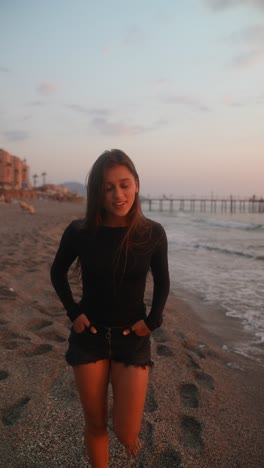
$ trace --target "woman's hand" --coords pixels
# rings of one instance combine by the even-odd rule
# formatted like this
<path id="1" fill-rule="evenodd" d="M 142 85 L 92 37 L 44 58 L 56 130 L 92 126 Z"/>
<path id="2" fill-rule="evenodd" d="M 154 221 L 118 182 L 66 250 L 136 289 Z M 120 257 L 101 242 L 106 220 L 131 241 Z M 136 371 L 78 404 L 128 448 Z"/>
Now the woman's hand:
<path id="1" fill-rule="evenodd" d="M 97 332 L 96 328 L 92 325 L 92 327 L 90 322 L 85 314 L 80 314 L 73 322 L 73 327 L 76 333 L 82 333 L 85 329 L 86 328 L 90 327 L 90 331 L 94 334 L 98 333 Z"/>
<path id="2" fill-rule="evenodd" d="M 150 329 L 149 329 L 143 319 L 134 324 L 128 329 L 124 330 L 122 334 L 127 335 L 133 331 L 139 336 L 145 336 L 151 333 Z"/>

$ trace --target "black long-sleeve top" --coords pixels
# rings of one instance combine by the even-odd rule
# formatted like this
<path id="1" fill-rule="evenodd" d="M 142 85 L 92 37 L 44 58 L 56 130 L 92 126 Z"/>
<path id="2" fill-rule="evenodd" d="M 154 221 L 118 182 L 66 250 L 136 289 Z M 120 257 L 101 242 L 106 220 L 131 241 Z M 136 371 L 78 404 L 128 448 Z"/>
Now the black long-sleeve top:
<path id="1" fill-rule="evenodd" d="M 110 227 L 102 226 L 97 229 L 95 233 L 91 233 L 82 227 L 82 220 L 75 220 L 64 230 L 58 250 L 51 268 L 51 279 L 53 286 L 65 308 L 69 318 L 73 321 L 83 312 L 92 323 L 108 326 L 128 326 L 143 318 L 149 329 L 153 330 L 162 324 L 162 314 L 169 291 L 169 278 L 167 252 L 167 240 L 165 232 L 161 225 L 149 219 L 151 227 L 150 236 L 144 249 L 129 250 L 126 257 L 123 252 L 119 258 L 118 249 L 126 232 L 127 227 Z M 79 258 L 81 270 L 83 292 L 81 301 L 78 303 L 74 300 L 68 279 L 68 271 L 75 259 Z M 150 269 L 153 277 L 153 295 L 151 309 L 146 317 L 146 307 L 144 303 L 144 296 L 147 274 Z"/>

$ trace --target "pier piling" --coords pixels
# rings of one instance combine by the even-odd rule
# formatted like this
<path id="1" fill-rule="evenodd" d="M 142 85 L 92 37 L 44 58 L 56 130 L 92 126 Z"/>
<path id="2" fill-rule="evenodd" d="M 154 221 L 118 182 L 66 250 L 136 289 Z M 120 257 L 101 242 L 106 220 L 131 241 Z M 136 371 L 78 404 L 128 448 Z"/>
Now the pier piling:
<path id="1" fill-rule="evenodd" d="M 223 199 L 213 198 L 178 198 L 142 198 L 141 200 L 142 206 L 148 205 L 149 211 L 165 211 L 172 212 L 174 211 L 191 212 L 199 211 L 204 213 L 207 212 L 216 213 L 220 211 L 222 213 L 235 213 L 238 211 L 241 213 L 264 213 L 264 198 L 235 199 L 231 195 L 230 198 Z"/>

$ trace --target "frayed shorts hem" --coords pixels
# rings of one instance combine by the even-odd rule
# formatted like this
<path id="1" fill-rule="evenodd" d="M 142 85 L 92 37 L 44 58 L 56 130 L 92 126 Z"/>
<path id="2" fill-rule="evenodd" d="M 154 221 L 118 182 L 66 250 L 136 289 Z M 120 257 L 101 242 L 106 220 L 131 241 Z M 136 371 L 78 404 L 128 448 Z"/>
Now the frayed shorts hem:
<path id="1" fill-rule="evenodd" d="M 66 352 L 65 359 L 66 361 L 69 366 L 74 367 L 81 365 L 93 364 L 103 360 L 108 360 L 111 362 L 121 363 L 122 364 L 126 367 L 132 366 L 135 367 L 140 367 L 144 369 L 148 367 L 152 368 L 153 366 L 154 368 L 154 363 L 152 360 L 142 363 L 140 363 L 129 361 L 119 359 L 99 358 L 91 360 L 86 360 L 75 362 L 69 359 Z"/>
<path id="2" fill-rule="evenodd" d="M 91 333 L 90 329 L 86 329 L 83 333 L 79 334 L 72 328 L 69 340 L 69 346 L 65 356 L 66 362 L 72 367 L 83 364 L 95 363 L 101 360 L 106 360 L 123 363 L 126 366 L 132 366 L 145 368 L 154 366 L 151 357 L 151 350 L 150 335 L 143 336 L 139 336 L 132 332 L 127 335 L 123 335 L 122 330 L 112 329 L 109 336 L 109 329 L 99 329 L 96 334 Z"/>

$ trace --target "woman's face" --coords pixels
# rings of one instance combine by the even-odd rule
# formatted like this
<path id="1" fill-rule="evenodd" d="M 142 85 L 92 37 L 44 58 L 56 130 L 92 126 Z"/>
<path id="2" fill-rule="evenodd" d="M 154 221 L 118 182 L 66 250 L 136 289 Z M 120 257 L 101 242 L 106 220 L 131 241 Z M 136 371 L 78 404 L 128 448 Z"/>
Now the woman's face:
<path id="1" fill-rule="evenodd" d="M 114 226 L 127 224 L 125 218 L 133 205 L 135 199 L 135 195 L 138 191 L 138 184 L 133 175 L 126 166 L 118 165 L 106 170 L 104 175 L 103 196 L 103 206 L 106 212 L 106 219 L 105 221 Z"/>

